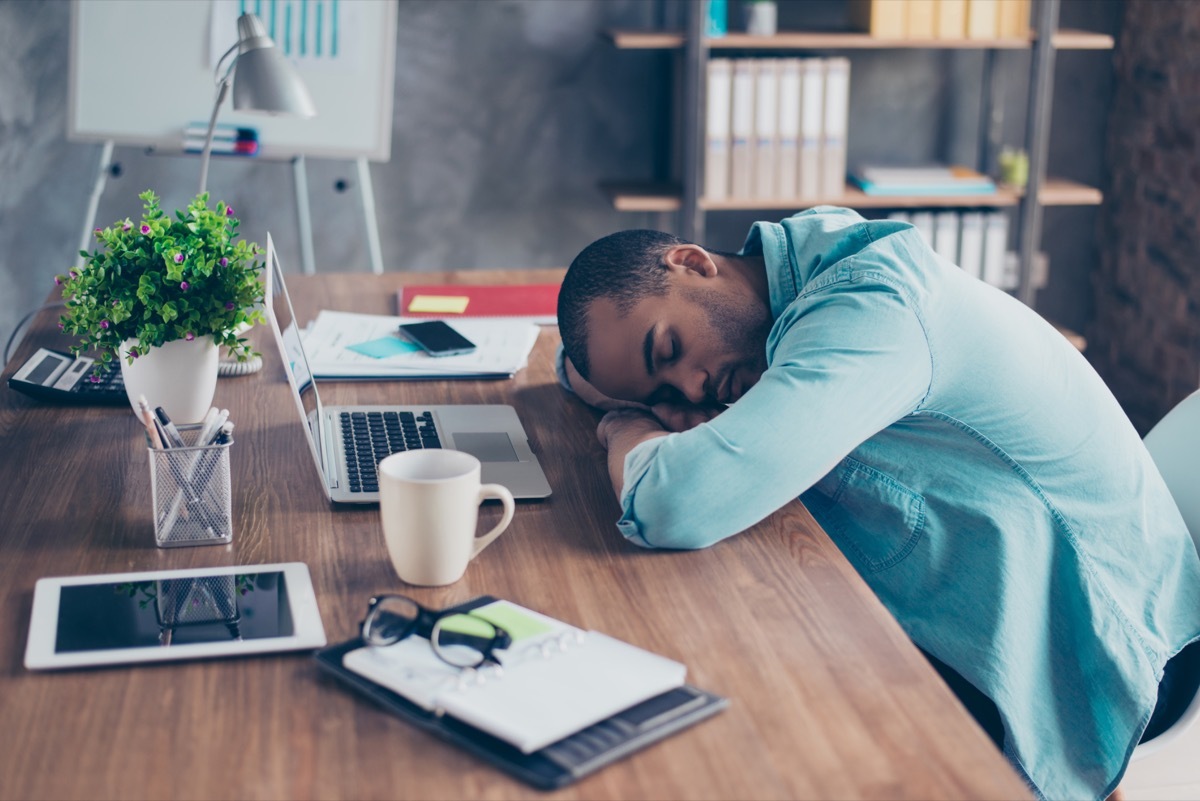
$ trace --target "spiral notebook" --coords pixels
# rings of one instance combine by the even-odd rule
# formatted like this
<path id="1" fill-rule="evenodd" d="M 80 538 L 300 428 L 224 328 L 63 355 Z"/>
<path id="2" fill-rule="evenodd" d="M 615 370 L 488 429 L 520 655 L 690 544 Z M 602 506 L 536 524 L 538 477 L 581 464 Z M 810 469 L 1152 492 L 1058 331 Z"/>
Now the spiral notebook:
<path id="1" fill-rule="evenodd" d="M 318 665 L 408 722 L 474 754 L 538 789 L 557 789 L 727 708 L 728 700 L 683 682 L 686 671 L 683 665 L 595 632 L 586 632 L 492 596 L 482 596 L 457 606 L 455 611 L 485 615 L 512 635 L 512 647 L 498 653 L 505 663 L 502 676 L 482 669 L 482 683 L 464 682 L 461 672 L 433 658 L 427 639 L 409 638 L 404 648 L 368 649 L 359 637 L 317 652 Z"/>
<path id="2" fill-rule="evenodd" d="M 504 628 L 513 638 L 513 645 L 497 654 L 503 667 L 464 672 L 439 660 L 425 638 L 413 636 L 387 647 L 362 647 L 343 655 L 343 666 L 396 693 L 434 715 L 448 715 L 504 741 L 527 755 L 651 698 L 684 685 L 686 666 L 595 631 L 584 631 L 502 599 L 473 609 L 471 613 Z"/>

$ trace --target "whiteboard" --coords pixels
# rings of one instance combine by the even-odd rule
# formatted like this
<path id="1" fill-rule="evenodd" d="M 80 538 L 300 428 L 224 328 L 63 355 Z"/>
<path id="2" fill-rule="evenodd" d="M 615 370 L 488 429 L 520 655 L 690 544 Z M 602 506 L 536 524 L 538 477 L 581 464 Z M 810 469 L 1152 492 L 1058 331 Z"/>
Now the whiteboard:
<path id="1" fill-rule="evenodd" d="M 218 123 L 257 128 L 260 143 L 259 158 L 285 159 L 304 156 L 385 161 L 390 159 L 397 15 L 396 3 L 377 0 L 76 0 L 72 3 L 67 137 L 76 141 L 104 141 L 181 152 L 184 128 L 195 125 L 206 126 L 215 100 L 214 62 L 237 38 L 235 19 L 243 9 L 257 14 L 292 62 L 311 93 L 318 115 L 312 119 L 232 111 L 232 91 L 222 106 Z"/>

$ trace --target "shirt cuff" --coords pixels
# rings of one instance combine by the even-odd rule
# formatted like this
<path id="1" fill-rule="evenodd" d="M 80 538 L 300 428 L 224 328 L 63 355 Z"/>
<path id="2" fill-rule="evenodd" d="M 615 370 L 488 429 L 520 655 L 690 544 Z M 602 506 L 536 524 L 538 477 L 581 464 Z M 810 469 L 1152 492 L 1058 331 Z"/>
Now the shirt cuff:
<path id="1" fill-rule="evenodd" d="M 641 523 L 637 519 L 633 510 L 634 495 L 638 486 L 648 471 L 651 461 L 666 437 L 657 437 L 638 444 L 626 456 L 623 471 L 623 489 L 620 501 L 623 512 L 616 525 L 621 534 L 632 543 L 645 548 L 656 548 L 644 536 Z"/>

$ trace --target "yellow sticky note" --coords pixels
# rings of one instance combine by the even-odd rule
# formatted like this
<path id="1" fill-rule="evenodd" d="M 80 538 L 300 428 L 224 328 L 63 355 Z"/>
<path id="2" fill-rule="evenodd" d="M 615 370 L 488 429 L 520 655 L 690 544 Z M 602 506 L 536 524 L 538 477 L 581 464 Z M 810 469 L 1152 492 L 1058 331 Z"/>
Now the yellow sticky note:
<path id="1" fill-rule="evenodd" d="M 469 303 L 469 297 L 463 296 L 417 295 L 411 300 L 407 311 L 414 313 L 427 313 L 460 314 L 464 313 Z"/>

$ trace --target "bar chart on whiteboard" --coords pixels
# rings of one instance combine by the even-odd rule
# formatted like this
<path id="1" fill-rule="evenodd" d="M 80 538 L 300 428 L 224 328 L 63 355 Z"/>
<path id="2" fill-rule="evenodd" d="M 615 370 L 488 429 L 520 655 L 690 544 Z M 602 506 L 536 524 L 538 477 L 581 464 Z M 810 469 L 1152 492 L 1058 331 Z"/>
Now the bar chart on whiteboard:
<path id="1" fill-rule="evenodd" d="M 212 0 L 211 24 L 209 42 L 209 69 L 215 68 L 219 59 L 237 40 L 237 19 L 244 13 L 253 13 L 261 20 L 268 34 L 286 57 L 309 68 L 331 69 L 339 67 L 353 69 L 358 66 L 354 61 L 362 56 L 358 49 L 347 45 L 361 35 L 363 22 L 358 3 L 345 0 Z"/>

